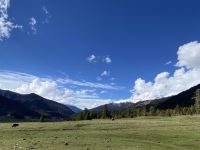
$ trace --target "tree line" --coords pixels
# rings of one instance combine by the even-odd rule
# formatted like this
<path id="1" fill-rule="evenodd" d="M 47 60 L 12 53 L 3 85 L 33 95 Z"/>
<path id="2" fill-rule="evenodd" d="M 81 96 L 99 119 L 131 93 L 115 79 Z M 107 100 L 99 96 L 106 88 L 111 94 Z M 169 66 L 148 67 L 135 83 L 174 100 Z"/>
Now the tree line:
<path id="1" fill-rule="evenodd" d="M 104 107 L 101 112 L 95 112 L 91 110 L 87 109 L 81 112 L 76 115 L 76 120 L 82 120 L 101 119 L 107 119 L 112 118 L 116 119 L 125 118 L 132 118 L 144 116 L 168 116 L 187 115 L 192 115 L 197 114 L 197 110 L 196 110 L 195 106 L 187 107 L 181 107 L 178 105 L 173 109 L 169 109 L 163 110 L 153 108 L 155 107 L 150 107 L 148 110 L 146 107 L 136 108 L 129 108 L 125 110 L 119 111 L 115 110 L 113 111 L 109 111 L 106 104 Z"/>
<path id="2" fill-rule="evenodd" d="M 176 105 L 176 107 L 172 109 L 158 109 L 153 106 L 147 107 L 146 106 L 138 108 L 130 108 L 123 110 L 118 111 L 120 110 L 109 111 L 108 106 L 109 105 L 104 105 L 103 109 L 99 112 L 95 112 L 91 110 L 87 109 L 77 114 L 75 118 L 77 120 L 82 120 L 101 119 L 107 119 L 112 118 L 116 119 L 121 118 L 131 118 L 143 116 L 170 116 L 185 115 L 189 115 L 200 114 L 200 90 L 197 90 L 196 92 L 196 96 L 194 97 L 195 101 L 195 104 L 190 106 L 191 107 L 181 107 L 178 105 Z"/>

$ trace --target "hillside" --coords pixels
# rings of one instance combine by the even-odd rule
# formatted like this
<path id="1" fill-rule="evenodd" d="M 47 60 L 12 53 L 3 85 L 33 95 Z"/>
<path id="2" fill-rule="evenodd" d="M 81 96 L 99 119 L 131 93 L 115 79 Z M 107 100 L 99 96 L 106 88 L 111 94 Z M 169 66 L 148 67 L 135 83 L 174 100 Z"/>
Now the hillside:
<path id="1" fill-rule="evenodd" d="M 22 119 L 30 118 L 32 119 L 39 118 L 40 116 L 40 112 L 45 113 L 46 118 L 53 119 L 66 119 L 70 117 L 74 113 L 71 109 L 64 105 L 44 98 L 38 95 L 33 93 L 29 94 L 20 94 L 13 92 L 5 90 L 0 90 L 0 104 L 1 109 L 0 113 L 1 117 L 7 115 L 7 116 L 11 116 L 15 118 Z"/>
<path id="2" fill-rule="evenodd" d="M 82 111 L 83 110 L 75 106 L 71 105 L 65 105 L 73 111 L 73 112 L 77 113 Z"/>
<path id="3" fill-rule="evenodd" d="M 158 99 L 142 101 L 135 103 L 128 102 L 124 103 L 113 103 L 107 104 L 107 106 L 109 111 L 119 111 L 124 110 L 129 108 L 133 108 L 134 109 L 144 107 L 149 108 L 152 106 L 157 109 L 163 110 L 168 109 L 172 109 L 176 107 L 176 105 L 178 105 L 182 107 L 186 107 L 190 106 L 194 104 L 194 99 L 193 99 L 195 91 L 198 89 L 200 89 L 200 84 L 198 85 L 193 87 L 176 95 L 168 97 L 166 97 Z M 91 111 L 98 112 L 103 110 L 104 105 L 91 109 L 93 110 Z"/>

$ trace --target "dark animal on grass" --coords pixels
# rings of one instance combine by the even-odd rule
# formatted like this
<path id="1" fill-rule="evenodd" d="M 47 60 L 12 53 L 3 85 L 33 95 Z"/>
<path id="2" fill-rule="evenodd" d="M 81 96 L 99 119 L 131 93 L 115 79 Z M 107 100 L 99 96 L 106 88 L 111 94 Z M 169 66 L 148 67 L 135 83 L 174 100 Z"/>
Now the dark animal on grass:
<path id="1" fill-rule="evenodd" d="M 12 127 L 16 127 L 20 125 L 18 124 L 16 124 L 16 123 L 12 125 Z"/>
<path id="2" fill-rule="evenodd" d="M 112 121 L 116 120 L 114 119 L 116 118 L 112 117 Z"/>

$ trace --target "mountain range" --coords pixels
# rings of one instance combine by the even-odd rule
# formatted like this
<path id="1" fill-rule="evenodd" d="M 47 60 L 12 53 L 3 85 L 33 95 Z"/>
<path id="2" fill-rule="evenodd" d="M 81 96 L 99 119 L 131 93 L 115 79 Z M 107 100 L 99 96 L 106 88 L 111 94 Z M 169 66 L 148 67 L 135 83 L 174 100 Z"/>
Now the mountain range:
<path id="1" fill-rule="evenodd" d="M 38 95 L 33 93 L 29 94 L 19 94 L 11 91 L 5 90 L 0 90 L 0 114 L 1 118 L 7 118 L 26 119 L 38 119 L 41 115 L 42 112 L 45 116 L 45 118 L 52 119 L 68 119 L 75 112 L 70 109 L 70 108 L 63 104 L 50 100 L 44 98 Z"/>
<path id="2" fill-rule="evenodd" d="M 148 109 L 149 108 L 152 106 L 156 109 L 164 110 L 169 109 L 173 109 L 178 105 L 181 107 L 188 107 L 192 105 L 194 105 L 195 101 L 193 98 L 197 89 L 200 89 L 200 84 L 198 85 L 193 87 L 176 95 L 171 96 L 158 99 L 148 100 L 142 101 L 135 103 L 130 102 L 118 103 L 113 103 L 107 104 L 108 110 L 111 111 L 119 111 L 124 110 L 129 108 L 134 109 L 140 108 L 144 107 Z M 101 112 L 104 107 L 104 105 L 102 105 L 92 109 L 92 111 L 97 112 Z"/>
<path id="3" fill-rule="evenodd" d="M 57 120 L 70 119 L 74 114 L 79 112 L 82 111 L 82 110 L 74 106 L 61 104 L 57 102 L 50 100 L 44 98 L 38 95 L 33 93 L 29 94 L 19 94 L 11 91 L 5 90 L 0 90 L 0 120 L 10 120 L 17 119 L 30 120 L 28 119 L 34 120 L 39 119 L 41 115 L 42 112 L 48 120 Z M 178 105 L 181 107 L 188 107 L 192 105 L 194 105 L 195 102 L 193 98 L 195 93 L 197 89 L 200 89 L 200 84 L 198 85 L 193 87 L 176 95 L 162 98 L 158 99 L 142 101 L 135 103 L 130 102 L 120 103 L 113 103 L 107 104 L 109 111 L 119 111 L 129 109 L 129 108 L 134 109 L 140 108 L 144 107 L 149 108 L 152 106 L 157 109 L 163 110 L 168 109 L 172 109 L 176 107 Z M 102 105 L 92 109 L 92 111 L 98 112 L 102 111 L 104 105 Z"/>

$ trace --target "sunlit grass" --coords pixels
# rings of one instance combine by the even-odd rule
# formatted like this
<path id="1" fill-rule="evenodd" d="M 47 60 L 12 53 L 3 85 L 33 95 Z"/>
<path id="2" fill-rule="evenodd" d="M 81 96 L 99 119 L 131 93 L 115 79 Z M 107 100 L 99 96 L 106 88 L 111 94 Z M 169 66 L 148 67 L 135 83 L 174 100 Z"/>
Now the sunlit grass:
<path id="1" fill-rule="evenodd" d="M 109 120 L 73 121 L 65 122 L 43 123 L 20 123 L 19 127 L 13 128 L 11 123 L 0 123 L 0 150 L 24 149 L 55 150 L 67 150 L 65 149 L 74 150 L 105 150 L 109 149 L 118 150 L 166 150 L 196 150 L 200 149 L 200 117 L 196 116 L 182 116 L 180 117 L 146 117 L 130 119 L 122 119 L 113 121 Z"/>

